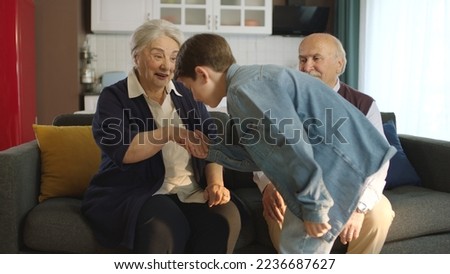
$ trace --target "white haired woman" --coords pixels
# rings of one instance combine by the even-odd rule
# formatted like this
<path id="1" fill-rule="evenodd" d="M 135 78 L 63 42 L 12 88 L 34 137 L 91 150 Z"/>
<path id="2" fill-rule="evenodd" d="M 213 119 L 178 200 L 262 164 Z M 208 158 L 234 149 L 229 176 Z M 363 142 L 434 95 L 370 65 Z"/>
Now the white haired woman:
<path id="1" fill-rule="evenodd" d="M 191 92 L 180 83 L 173 80 L 176 57 L 182 42 L 182 33 L 172 24 L 163 20 L 150 20 L 136 29 L 132 36 L 131 53 L 135 65 L 126 78 L 105 88 L 100 95 L 93 123 L 93 135 L 102 152 L 102 162 L 99 170 L 92 180 L 83 200 L 82 212 L 91 225 L 100 244 L 108 248 L 124 247 L 136 253 L 232 253 L 241 227 L 239 212 L 236 206 L 230 199 L 230 191 L 223 185 L 222 166 L 194 157 L 192 146 L 187 145 L 195 138 L 194 130 L 200 130 L 205 134 L 214 133 L 208 125 L 212 121 L 204 105 L 194 100 Z"/>

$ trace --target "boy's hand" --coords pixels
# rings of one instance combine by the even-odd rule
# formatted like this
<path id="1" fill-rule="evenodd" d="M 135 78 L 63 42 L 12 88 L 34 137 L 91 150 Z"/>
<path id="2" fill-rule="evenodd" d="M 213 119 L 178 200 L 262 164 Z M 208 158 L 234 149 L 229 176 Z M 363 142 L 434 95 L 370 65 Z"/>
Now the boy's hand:
<path id="1" fill-rule="evenodd" d="M 193 133 L 193 139 L 196 141 L 188 144 L 188 150 L 193 156 L 197 158 L 204 159 L 208 156 L 208 151 L 209 139 L 199 130 L 195 130 L 194 132 L 190 131 L 190 133 Z"/>
<path id="2" fill-rule="evenodd" d="M 307 221 L 304 221 L 305 229 L 307 233 L 309 236 L 318 238 L 323 236 L 327 232 L 331 229 L 331 225 L 330 225 L 327 223 L 315 223 Z"/>
<path id="3" fill-rule="evenodd" d="M 206 136 L 202 132 L 198 130 L 192 131 L 177 127 L 171 127 L 170 136 L 170 140 L 174 141 L 183 147 L 194 157 L 203 159 L 207 157 L 208 153 L 208 140 Z"/>

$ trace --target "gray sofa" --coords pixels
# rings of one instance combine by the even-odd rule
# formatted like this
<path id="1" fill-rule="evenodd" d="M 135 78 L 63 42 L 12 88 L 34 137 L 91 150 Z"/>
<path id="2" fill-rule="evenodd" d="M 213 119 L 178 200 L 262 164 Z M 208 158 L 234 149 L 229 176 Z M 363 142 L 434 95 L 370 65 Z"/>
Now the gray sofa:
<path id="1" fill-rule="evenodd" d="M 0 253 L 74 253 L 127 252 L 123 250 L 107 250 L 98 245 L 89 226 L 80 213 L 80 199 L 63 197 L 50 199 L 38 204 L 41 171 L 40 152 L 36 141 L 32 141 L 0 152 Z M 450 169 L 448 164 L 450 157 L 450 142 L 400 134 L 401 143 L 406 153 L 422 180 L 422 186 L 404 186 L 384 191 L 390 200 L 396 214 L 382 253 L 450 253 Z M 225 182 L 235 195 L 235 199 L 240 202 L 243 225 L 235 253 L 274 253 L 262 215 L 261 194 L 252 180 L 252 174 L 228 170 L 224 170 Z M 61 115 L 54 121 L 54 125 L 87 125 L 91 123 L 92 115 Z M 331 252 L 335 253 L 345 253 L 346 248 L 337 241 Z M 394 113 L 383 113 L 383 119 L 395 119 Z M 223 113 L 212 112 L 213 116 L 222 119 L 226 118 Z"/>

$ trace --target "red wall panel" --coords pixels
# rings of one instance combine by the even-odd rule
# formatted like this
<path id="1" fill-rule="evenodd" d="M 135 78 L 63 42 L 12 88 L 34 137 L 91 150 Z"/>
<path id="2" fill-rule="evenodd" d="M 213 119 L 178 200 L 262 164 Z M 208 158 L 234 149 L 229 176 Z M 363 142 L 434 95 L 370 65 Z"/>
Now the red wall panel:
<path id="1" fill-rule="evenodd" d="M 34 139 L 34 134 L 32 129 L 32 125 L 36 119 L 36 77 L 34 13 L 34 1 L 30 0 L 2 0 L 0 4 L 0 16 L 1 20 L 0 29 L 1 40 L 0 47 L 0 81 L 2 89 L 0 93 L 0 150 L 8 148 Z"/>

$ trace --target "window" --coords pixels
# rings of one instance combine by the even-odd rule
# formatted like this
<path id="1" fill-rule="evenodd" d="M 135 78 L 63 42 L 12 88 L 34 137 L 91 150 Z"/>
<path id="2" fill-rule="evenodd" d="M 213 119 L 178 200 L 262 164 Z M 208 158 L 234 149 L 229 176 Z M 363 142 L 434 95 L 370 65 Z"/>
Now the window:
<path id="1" fill-rule="evenodd" d="M 398 132 L 438 139 L 450 140 L 450 1 L 444 0 L 362 0 L 361 7 L 360 64 L 360 73 L 359 86 L 362 91 L 374 97 L 381 111 L 391 111 L 396 113 L 398 124 Z"/>

